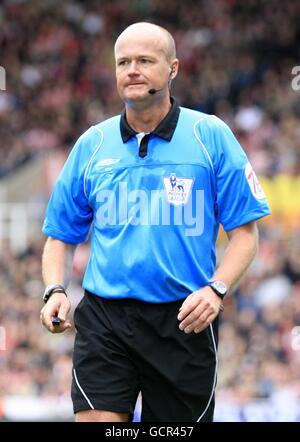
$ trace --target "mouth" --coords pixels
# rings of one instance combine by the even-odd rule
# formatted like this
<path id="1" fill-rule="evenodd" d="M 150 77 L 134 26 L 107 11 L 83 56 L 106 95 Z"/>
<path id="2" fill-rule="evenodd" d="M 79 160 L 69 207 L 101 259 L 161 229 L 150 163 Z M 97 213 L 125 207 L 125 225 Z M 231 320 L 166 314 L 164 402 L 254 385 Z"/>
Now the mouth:
<path id="1" fill-rule="evenodd" d="M 138 86 L 145 85 L 145 83 L 130 83 L 126 85 L 128 86 L 126 87 L 133 86 Z"/>

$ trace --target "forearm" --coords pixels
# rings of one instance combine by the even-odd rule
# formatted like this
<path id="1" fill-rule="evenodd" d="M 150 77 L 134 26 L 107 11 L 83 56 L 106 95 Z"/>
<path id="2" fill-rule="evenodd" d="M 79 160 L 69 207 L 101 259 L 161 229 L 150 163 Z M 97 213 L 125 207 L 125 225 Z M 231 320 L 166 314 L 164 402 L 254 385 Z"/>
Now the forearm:
<path id="1" fill-rule="evenodd" d="M 213 276 L 211 280 L 220 280 L 224 282 L 230 291 L 246 270 L 252 261 L 257 251 L 258 239 L 258 232 L 255 222 L 252 222 L 228 232 L 229 242 L 224 255 L 216 272 Z M 177 318 L 180 321 L 179 328 L 187 333 L 195 332 L 199 333 L 207 327 L 216 317 L 220 311 L 221 298 L 207 286 L 205 286 L 189 295 L 185 300 L 181 306 Z"/>
<path id="2" fill-rule="evenodd" d="M 62 241 L 49 237 L 46 242 L 44 248 L 42 259 L 42 270 L 43 278 L 45 286 L 53 284 L 60 284 L 65 286 L 69 283 L 71 275 L 71 269 L 75 250 L 76 246 L 62 242 Z"/>
<path id="3" fill-rule="evenodd" d="M 224 255 L 218 268 L 212 280 L 220 280 L 224 282 L 230 290 L 239 280 L 245 272 L 253 260 L 257 251 L 258 245 L 258 231 L 255 223 L 251 223 L 236 229 L 234 231 L 228 232 L 229 242 Z"/>

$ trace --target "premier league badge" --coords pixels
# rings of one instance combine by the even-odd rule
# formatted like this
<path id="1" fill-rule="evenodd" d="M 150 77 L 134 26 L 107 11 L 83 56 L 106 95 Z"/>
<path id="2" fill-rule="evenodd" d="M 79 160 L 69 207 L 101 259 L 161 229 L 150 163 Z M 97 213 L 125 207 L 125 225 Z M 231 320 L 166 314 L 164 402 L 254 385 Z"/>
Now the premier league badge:
<path id="1" fill-rule="evenodd" d="M 169 203 L 175 205 L 185 205 L 188 201 L 191 191 L 193 184 L 193 178 L 182 178 L 177 177 L 175 173 L 173 173 L 168 177 L 164 177 L 163 180 L 165 189 L 167 194 L 167 198 Z"/>

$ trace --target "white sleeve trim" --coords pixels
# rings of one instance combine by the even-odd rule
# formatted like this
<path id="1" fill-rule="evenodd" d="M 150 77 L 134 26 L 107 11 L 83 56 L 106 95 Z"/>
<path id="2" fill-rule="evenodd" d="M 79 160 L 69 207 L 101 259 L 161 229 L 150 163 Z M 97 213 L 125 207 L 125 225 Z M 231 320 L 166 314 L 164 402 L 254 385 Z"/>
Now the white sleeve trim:
<path id="1" fill-rule="evenodd" d="M 208 160 L 210 165 L 213 172 L 214 174 L 214 169 L 211 157 L 210 157 L 209 153 L 201 139 L 197 132 L 197 125 L 203 120 L 211 116 L 208 115 L 203 117 L 194 124 L 194 134 L 199 143 L 203 150 Z"/>
<path id="2" fill-rule="evenodd" d="M 104 136 L 103 131 L 95 126 L 92 126 L 93 128 L 99 132 L 101 137 L 100 140 L 100 141 L 92 155 L 87 165 L 85 170 L 83 183 L 84 193 L 85 196 L 88 200 L 88 196 L 86 190 L 86 183 L 87 175 L 91 166 L 93 160 L 96 154 L 100 148 L 103 142 Z"/>

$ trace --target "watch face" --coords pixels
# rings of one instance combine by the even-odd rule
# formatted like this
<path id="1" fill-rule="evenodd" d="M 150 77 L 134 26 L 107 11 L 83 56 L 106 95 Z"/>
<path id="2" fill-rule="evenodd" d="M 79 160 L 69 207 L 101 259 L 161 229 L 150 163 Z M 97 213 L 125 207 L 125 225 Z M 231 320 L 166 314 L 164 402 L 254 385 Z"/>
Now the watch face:
<path id="1" fill-rule="evenodd" d="M 214 287 L 220 294 L 225 295 L 227 291 L 227 288 L 225 284 L 221 281 L 214 281 L 212 285 L 214 286 Z"/>

